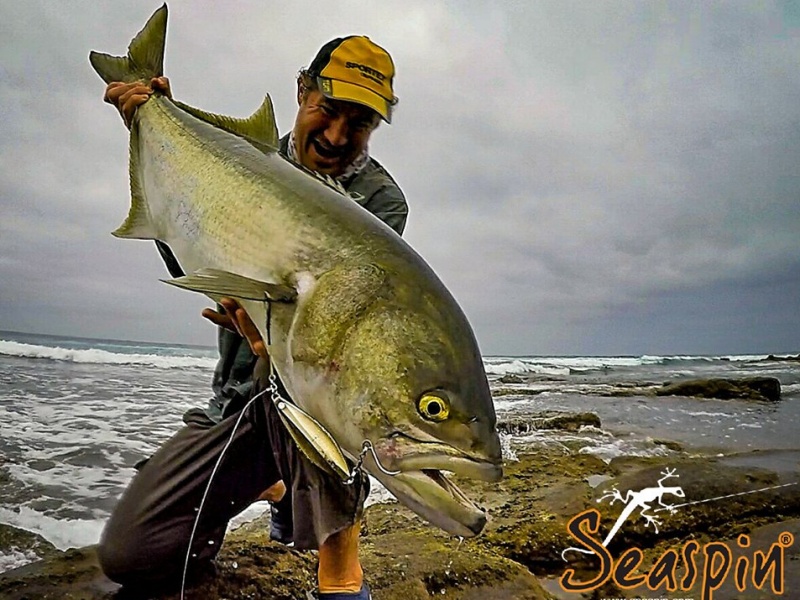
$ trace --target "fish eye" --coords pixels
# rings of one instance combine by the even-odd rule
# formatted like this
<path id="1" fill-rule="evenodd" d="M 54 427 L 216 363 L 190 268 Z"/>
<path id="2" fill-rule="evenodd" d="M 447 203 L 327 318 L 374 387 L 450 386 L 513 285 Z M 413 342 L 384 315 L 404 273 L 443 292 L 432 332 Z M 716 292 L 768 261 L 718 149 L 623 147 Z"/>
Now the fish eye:
<path id="1" fill-rule="evenodd" d="M 441 422 L 447 419 L 449 415 L 449 405 L 447 401 L 439 395 L 428 393 L 422 396 L 418 403 L 418 410 L 422 417 L 430 421 Z"/>

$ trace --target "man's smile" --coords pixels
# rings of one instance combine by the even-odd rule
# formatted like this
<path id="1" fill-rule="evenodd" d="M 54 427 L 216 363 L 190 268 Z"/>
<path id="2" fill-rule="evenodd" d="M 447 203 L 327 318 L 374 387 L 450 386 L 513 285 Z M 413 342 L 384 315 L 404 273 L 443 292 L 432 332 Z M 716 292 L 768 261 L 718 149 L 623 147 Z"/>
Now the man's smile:
<path id="1" fill-rule="evenodd" d="M 316 154 L 327 161 L 337 160 L 345 154 L 346 146 L 332 147 L 316 138 L 311 138 L 310 143 L 313 147 Z"/>

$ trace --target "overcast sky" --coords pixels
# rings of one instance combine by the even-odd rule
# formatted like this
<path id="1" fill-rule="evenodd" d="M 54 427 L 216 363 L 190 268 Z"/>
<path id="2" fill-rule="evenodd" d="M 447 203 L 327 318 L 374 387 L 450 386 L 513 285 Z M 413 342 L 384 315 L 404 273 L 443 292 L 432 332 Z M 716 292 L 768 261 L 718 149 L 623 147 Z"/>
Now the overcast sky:
<path id="1" fill-rule="evenodd" d="M 796 2 L 624 2 L 620 1 L 390 2 L 205 2 L 171 1 L 165 65 L 176 98 L 209 111 L 247 117 L 270 92 L 281 132 L 288 132 L 295 116 L 294 76 L 327 40 L 347 34 L 365 34 L 392 52 L 397 68 L 396 92 L 400 100 L 392 126 L 380 126 L 371 143 L 371 153 L 389 169 L 406 194 L 411 210 L 405 238 L 427 259 L 466 310 L 485 354 L 720 354 L 800 351 L 800 4 Z M 101 102 L 103 84 L 87 62 L 90 49 L 122 55 L 159 2 L 126 0 L 73 2 L 0 0 L 0 329 L 66 335 L 213 344 L 215 329 L 198 315 L 206 300 L 158 282 L 166 273 L 152 242 L 119 240 L 110 235 L 128 213 L 127 133 L 114 109 Z"/>

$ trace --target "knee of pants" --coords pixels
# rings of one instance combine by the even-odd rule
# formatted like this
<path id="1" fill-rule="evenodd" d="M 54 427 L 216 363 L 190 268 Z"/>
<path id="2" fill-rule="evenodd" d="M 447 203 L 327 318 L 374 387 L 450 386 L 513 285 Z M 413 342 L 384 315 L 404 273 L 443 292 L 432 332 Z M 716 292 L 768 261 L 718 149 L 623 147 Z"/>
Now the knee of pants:
<path id="1" fill-rule="evenodd" d="M 188 548 L 188 539 L 180 540 L 171 539 L 170 543 L 159 542 L 151 540 L 138 539 L 130 535 L 115 535 L 113 531 L 105 530 L 97 549 L 98 562 L 104 574 L 111 580 L 123 585 L 139 586 L 160 585 L 165 583 L 178 581 L 183 570 Z M 195 537 L 193 546 L 196 550 L 192 555 L 189 566 L 191 572 L 212 560 L 220 549 L 226 528 L 222 527 L 211 532 L 205 532 Z"/>
<path id="2" fill-rule="evenodd" d="M 98 562 L 104 574 L 111 580 L 124 585 L 131 582 L 134 576 L 134 557 L 130 551 L 128 545 L 115 539 L 107 539 L 103 538 L 97 546 L 97 554 Z"/>

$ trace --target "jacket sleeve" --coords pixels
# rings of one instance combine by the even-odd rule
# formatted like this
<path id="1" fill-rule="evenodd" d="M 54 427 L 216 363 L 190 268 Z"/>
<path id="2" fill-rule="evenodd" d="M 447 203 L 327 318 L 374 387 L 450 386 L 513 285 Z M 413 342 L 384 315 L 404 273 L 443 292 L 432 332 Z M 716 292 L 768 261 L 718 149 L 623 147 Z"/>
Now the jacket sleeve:
<path id="1" fill-rule="evenodd" d="M 401 236 L 404 231 L 408 215 L 408 206 L 404 194 L 391 176 L 374 158 L 370 158 L 370 163 L 356 177 L 347 188 L 354 196 L 356 200 L 360 205 L 383 221 Z"/>
<path id="2" fill-rule="evenodd" d="M 388 225 L 400 235 L 404 232 L 408 215 L 408 206 L 403 193 L 396 185 L 386 185 L 380 189 L 368 199 L 364 206 L 368 210 Z"/>

